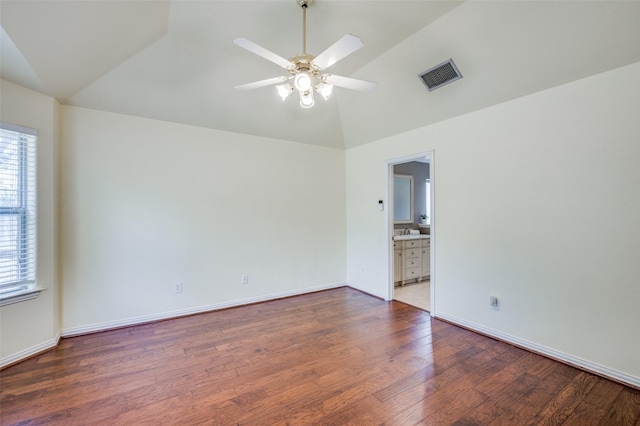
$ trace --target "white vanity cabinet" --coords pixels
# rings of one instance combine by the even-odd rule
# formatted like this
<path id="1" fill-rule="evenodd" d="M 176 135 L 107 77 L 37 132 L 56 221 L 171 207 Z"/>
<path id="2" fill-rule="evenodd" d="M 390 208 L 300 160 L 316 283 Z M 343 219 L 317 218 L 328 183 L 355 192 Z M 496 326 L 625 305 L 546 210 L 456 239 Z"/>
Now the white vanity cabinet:
<path id="1" fill-rule="evenodd" d="M 402 241 L 394 241 L 394 262 L 393 266 L 394 276 L 394 282 L 398 282 L 402 281 L 403 268 L 402 259 Z"/>
<path id="2" fill-rule="evenodd" d="M 403 285 L 410 281 L 417 280 L 419 283 L 422 279 L 430 276 L 430 241 L 429 237 L 416 238 L 394 241 L 394 282 L 399 282 Z"/>
<path id="3" fill-rule="evenodd" d="M 430 278 L 430 238 L 422 239 L 422 269 L 421 274 L 422 278 Z"/>
<path id="4" fill-rule="evenodd" d="M 402 284 L 404 284 L 408 281 L 416 279 L 420 281 L 421 277 L 422 263 L 421 248 L 420 246 L 421 240 L 403 241 L 403 275 Z"/>

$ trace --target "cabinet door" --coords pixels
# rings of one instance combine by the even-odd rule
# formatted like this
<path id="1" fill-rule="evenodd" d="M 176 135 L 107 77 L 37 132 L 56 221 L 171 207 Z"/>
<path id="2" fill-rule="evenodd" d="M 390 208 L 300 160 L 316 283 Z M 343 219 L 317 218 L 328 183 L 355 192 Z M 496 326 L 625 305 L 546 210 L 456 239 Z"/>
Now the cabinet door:
<path id="1" fill-rule="evenodd" d="M 430 275 L 430 248 L 431 247 L 427 246 L 422 248 L 422 271 L 421 276 L 424 277 L 429 277 Z"/>
<path id="2" fill-rule="evenodd" d="M 402 255 L 402 250 L 394 250 L 394 262 L 393 266 L 394 270 L 394 282 L 398 282 L 402 280 L 402 272 L 403 268 Z"/>

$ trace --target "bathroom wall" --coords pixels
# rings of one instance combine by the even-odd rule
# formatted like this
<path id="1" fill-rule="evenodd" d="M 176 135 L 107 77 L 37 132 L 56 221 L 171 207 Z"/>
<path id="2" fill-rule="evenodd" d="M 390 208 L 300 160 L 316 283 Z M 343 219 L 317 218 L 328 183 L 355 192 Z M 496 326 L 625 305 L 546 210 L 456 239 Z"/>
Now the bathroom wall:
<path id="1" fill-rule="evenodd" d="M 426 193 L 425 182 L 429 177 L 429 172 L 430 168 L 428 163 L 415 161 L 410 161 L 410 162 L 398 164 L 394 166 L 394 174 L 412 175 L 414 178 L 414 221 L 413 225 L 409 224 L 395 224 L 394 229 L 412 228 L 417 229 L 420 221 L 420 216 L 424 213 L 426 213 Z"/>

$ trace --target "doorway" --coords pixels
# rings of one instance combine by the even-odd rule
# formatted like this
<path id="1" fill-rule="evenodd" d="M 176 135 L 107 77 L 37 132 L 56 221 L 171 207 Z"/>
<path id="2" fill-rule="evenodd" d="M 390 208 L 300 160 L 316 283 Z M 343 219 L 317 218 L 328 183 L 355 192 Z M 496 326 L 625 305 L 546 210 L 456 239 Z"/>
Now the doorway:
<path id="1" fill-rule="evenodd" d="M 388 217 L 388 240 L 390 244 L 389 268 L 390 272 L 389 300 L 397 300 L 433 313 L 435 307 L 434 286 L 434 253 L 433 246 L 434 226 L 433 150 L 411 156 L 387 161 L 388 167 L 387 193 L 389 202 Z M 408 197 L 396 193 L 399 181 L 408 178 L 412 180 L 411 206 L 404 205 Z M 405 213 L 408 207 L 412 212 L 408 221 Z M 395 217 L 403 211 L 403 218 Z"/>

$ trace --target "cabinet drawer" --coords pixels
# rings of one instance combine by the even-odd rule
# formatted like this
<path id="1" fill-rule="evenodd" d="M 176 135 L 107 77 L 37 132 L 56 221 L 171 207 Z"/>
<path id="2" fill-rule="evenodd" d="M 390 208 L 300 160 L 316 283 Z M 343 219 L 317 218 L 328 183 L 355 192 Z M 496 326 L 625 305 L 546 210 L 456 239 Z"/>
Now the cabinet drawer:
<path id="1" fill-rule="evenodd" d="M 417 258 L 413 258 L 407 259 L 405 257 L 404 262 L 404 267 L 407 268 L 417 268 L 421 267 L 422 261 L 421 263 L 421 259 Z"/>
<path id="2" fill-rule="evenodd" d="M 410 248 L 415 248 L 420 247 L 420 240 L 405 240 L 407 241 L 403 241 L 403 246 L 405 249 Z"/>
<path id="3" fill-rule="evenodd" d="M 404 252 L 405 259 L 406 258 L 415 258 L 420 256 L 421 254 L 421 250 L 420 248 L 417 248 L 413 249 L 406 249 Z"/>
<path id="4" fill-rule="evenodd" d="M 402 249 L 402 242 L 400 241 L 394 241 L 394 250 L 397 250 Z"/>
<path id="5" fill-rule="evenodd" d="M 430 238 L 426 238 L 422 240 L 422 247 L 430 247 Z"/>
<path id="6" fill-rule="evenodd" d="M 406 280 L 415 279 L 420 278 L 421 274 L 420 268 L 406 268 L 404 272 L 404 277 L 402 277 Z"/>

